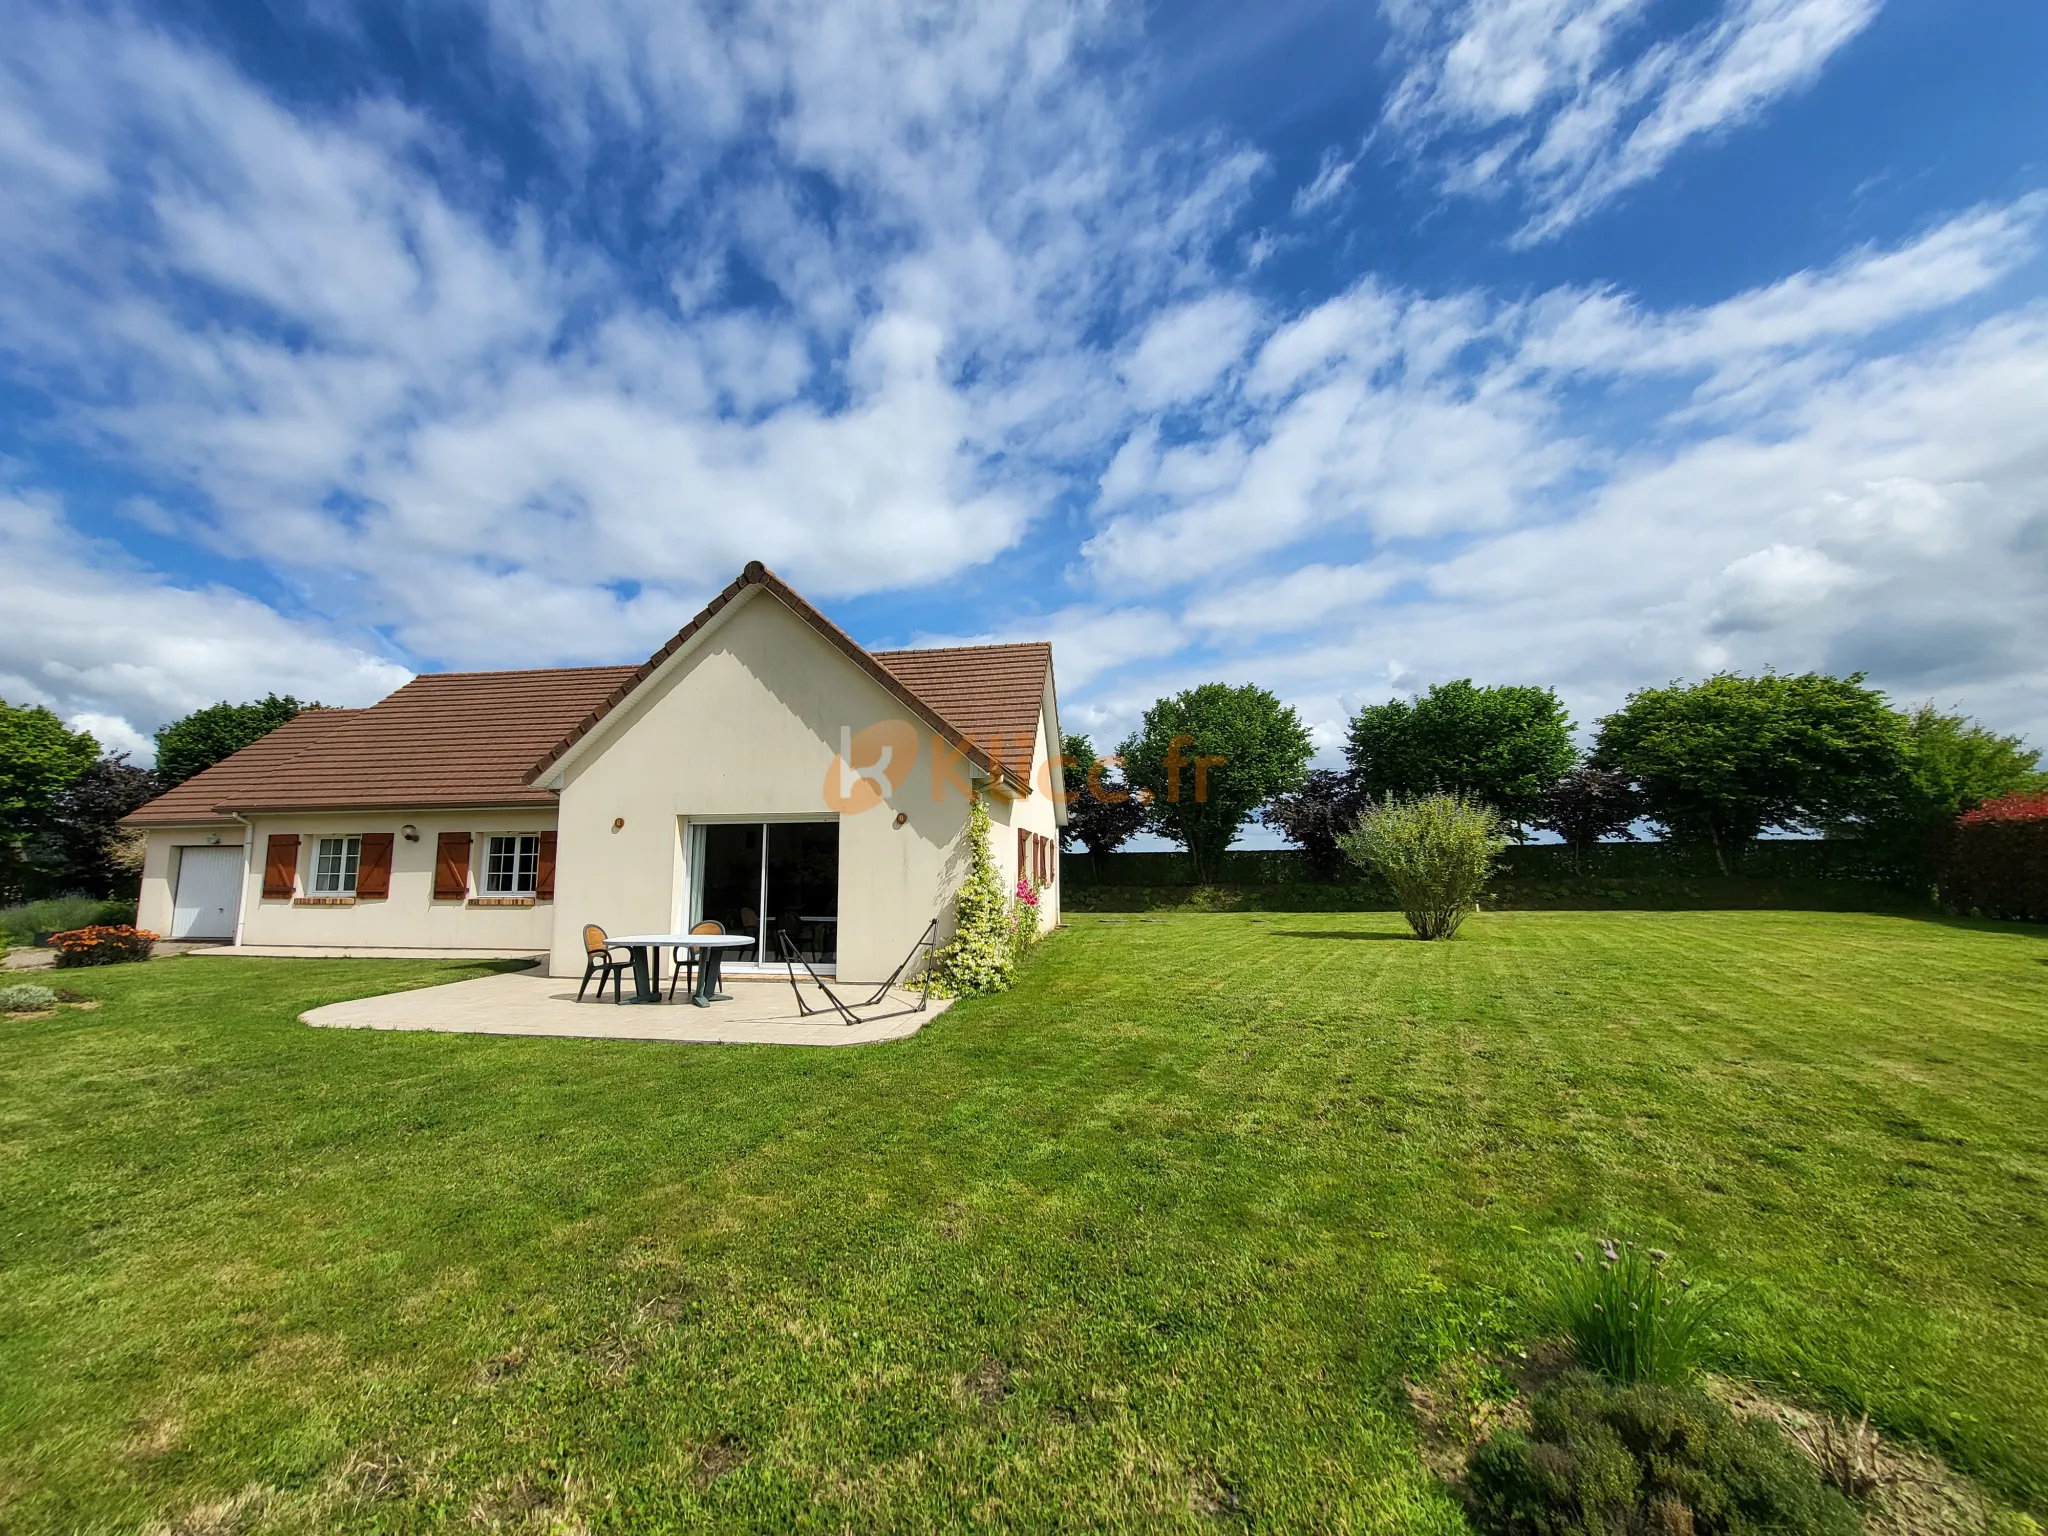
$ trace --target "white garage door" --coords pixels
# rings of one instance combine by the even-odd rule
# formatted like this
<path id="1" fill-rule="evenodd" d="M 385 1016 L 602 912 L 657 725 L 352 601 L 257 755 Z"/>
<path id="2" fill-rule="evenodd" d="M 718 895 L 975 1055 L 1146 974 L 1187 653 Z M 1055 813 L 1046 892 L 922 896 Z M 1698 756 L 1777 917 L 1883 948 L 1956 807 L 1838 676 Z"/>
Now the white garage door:
<path id="1" fill-rule="evenodd" d="M 171 935 L 172 939 L 230 939 L 234 936 L 236 914 L 240 900 L 243 870 L 243 850 L 237 847 L 189 847 L 181 850 Z"/>

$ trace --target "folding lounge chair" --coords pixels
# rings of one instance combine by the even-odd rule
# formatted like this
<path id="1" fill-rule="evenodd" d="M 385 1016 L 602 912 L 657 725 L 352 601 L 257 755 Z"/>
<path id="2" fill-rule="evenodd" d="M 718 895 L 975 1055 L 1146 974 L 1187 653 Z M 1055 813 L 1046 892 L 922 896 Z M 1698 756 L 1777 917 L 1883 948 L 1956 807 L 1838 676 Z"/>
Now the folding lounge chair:
<path id="1" fill-rule="evenodd" d="M 786 932 L 778 930 L 777 935 L 790 981 L 802 1016 L 807 1017 L 826 1013 L 829 1009 L 812 1007 L 806 1001 L 794 973 L 797 965 L 801 964 L 810 980 L 849 1026 L 870 1022 L 902 1012 L 924 1012 L 928 1006 L 932 977 L 932 962 L 936 947 L 938 920 L 934 918 L 903 960 L 869 997 L 850 1004 L 840 998 L 790 941 Z M 921 994 L 914 1008 L 896 1010 L 864 1019 L 856 1010 L 870 1008 L 882 1003 L 899 980 L 918 958 L 921 951 L 924 956 Z"/>

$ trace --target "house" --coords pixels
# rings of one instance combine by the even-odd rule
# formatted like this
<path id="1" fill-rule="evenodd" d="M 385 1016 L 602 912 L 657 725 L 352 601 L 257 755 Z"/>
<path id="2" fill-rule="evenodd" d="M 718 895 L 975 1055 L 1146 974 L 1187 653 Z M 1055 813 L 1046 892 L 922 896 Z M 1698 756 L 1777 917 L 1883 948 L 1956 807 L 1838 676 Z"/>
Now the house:
<path id="1" fill-rule="evenodd" d="M 949 932 L 952 900 L 965 869 L 969 798 L 986 801 L 994 828 L 990 849 L 1009 889 L 1024 876 L 1041 885 L 1041 924 L 1058 923 L 1057 843 L 1067 815 L 1051 648 L 1041 642 L 868 653 L 760 563 L 752 564 L 643 665 L 422 675 L 370 708 L 310 711 L 134 812 L 124 823 L 147 834 L 138 924 L 168 936 L 332 953 L 392 950 L 549 951 L 554 975 L 580 974 L 586 922 L 616 934 L 683 931 L 708 918 L 758 940 L 727 968 L 777 967 L 783 935 L 821 970 L 864 981 L 889 974 L 935 916 Z"/>

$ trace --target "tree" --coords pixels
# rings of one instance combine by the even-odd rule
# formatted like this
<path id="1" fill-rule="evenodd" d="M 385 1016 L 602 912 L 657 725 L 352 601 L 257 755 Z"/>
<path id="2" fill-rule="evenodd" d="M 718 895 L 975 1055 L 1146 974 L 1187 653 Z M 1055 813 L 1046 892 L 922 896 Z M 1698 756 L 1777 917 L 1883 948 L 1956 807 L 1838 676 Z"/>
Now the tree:
<path id="1" fill-rule="evenodd" d="M 1757 678 L 1723 672 L 1691 686 L 1681 683 L 1637 692 L 1600 724 L 1594 765 L 1627 775 L 1643 796 L 1645 814 L 1674 838 L 1709 842 L 1724 873 L 1729 871 L 1728 850 L 1746 844 L 1767 829 L 1802 832 L 1865 815 L 1895 788 L 1905 763 L 1905 726 L 1880 693 L 1863 686 L 1863 673 L 1841 679 L 1816 672 L 1787 677 L 1769 671 Z"/>
<path id="2" fill-rule="evenodd" d="M 1146 798 L 1143 791 L 1133 792 L 1116 768 L 1116 759 L 1099 760 L 1088 737 L 1070 734 L 1064 738 L 1064 752 L 1075 764 L 1066 774 L 1069 820 L 1062 832 L 1062 847 L 1085 846 L 1092 858 L 1116 851 L 1142 828 L 1146 815 Z"/>
<path id="3" fill-rule="evenodd" d="M 30 842 L 46 840 L 53 830 L 53 812 L 59 795 L 94 763 L 100 750 L 91 734 L 71 731 L 47 707 L 13 707 L 0 699 L 0 900 L 16 900 L 26 889 L 33 873 L 24 862 Z"/>
<path id="4" fill-rule="evenodd" d="M 1576 757 L 1571 720 L 1552 689 L 1515 685 L 1477 687 L 1468 679 L 1433 685 L 1423 697 L 1364 707 L 1351 721 L 1347 751 L 1357 787 L 1372 800 L 1443 793 L 1475 798 L 1495 807 L 1516 829 L 1535 820 L 1547 791 L 1572 765 Z"/>
<path id="5" fill-rule="evenodd" d="M 1535 826 L 1556 832 L 1573 850 L 1574 867 L 1580 866 L 1583 850 L 1612 835 L 1634 840 L 1630 827 L 1642 814 L 1642 800 L 1627 774 L 1582 762 L 1557 781 L 1545 795 Z"/>
<path id="6" fill-rule="evenodd" d="M 47 707 L 13 707 L 0 700 L 0 843 L 19 848 L 28 837 L 47 827 L 57 796 L 91 766 L 99 756 L 98 742 L 88 733 L 71 731 Z"/>
<path id="7" fill-rule="evenodd" d="M 1930 703 L 1903 717 L 1903 757 L 1898 775 L 1887 794 L 1860 815 L 1835 824 L 1829 830 L 1862 837 L 1914 876 L 1931 876 L 1939 840 L 1959 815 L 2012 794 L 2048 788 L 2048 776 L 2038 771 L 2040 755 L 2016 736 L 2003 736 L 1961 715 L 1943 714 Z"/>
<path id="8" fill-rule="evenodd" d="M 153 771 L 129 764 L 124 753 L 116 753 L 91 765 L 57 797 L 52 811 L 65 883 L 97 896 L 111 896 L 133 873 L 133 839 L 117 826 L 119 820 L 162 792 L 162 785 Z"/>
<path id="9" fill-rule="evenodd" d="M 160 728 L 155 734 L 157 775 L 166 789 L 173 787 L 256 741 L 306 710 L 322 708 L 318 703 L 302 703 L 293 697 L 272 694 L 261 700 L 240 704 L 222 702 L 193 712 Z"/>
<path id="10" fill-rule="evenodd" d="M 1119 747 L 1130 784 L 1151 793 L 1146 821 L 1189 851 L 1198 881 L 1214 880 L 1223 854 L 1244 824 L 1274 797 L 1299 786 L 1314 748 L 1296 712 L 1269 692 L 1254 685 L 1207 683 L 1155 703 L 1144 715 L 1140 728 Z"/>
<path id="11" fill-rule="evenodd" d="M 1355 826 L 1362 811 L 1371 803 L 1348 773 L 1320 770 L 1308 774 L 1299 788 L 1276 797 L 1263 813 L 1264 824 L 1276 828 L 1303 852 L 1312 869 L 1325 879 L 1340 876 L 1350 864 L 1339 840 Z"/>

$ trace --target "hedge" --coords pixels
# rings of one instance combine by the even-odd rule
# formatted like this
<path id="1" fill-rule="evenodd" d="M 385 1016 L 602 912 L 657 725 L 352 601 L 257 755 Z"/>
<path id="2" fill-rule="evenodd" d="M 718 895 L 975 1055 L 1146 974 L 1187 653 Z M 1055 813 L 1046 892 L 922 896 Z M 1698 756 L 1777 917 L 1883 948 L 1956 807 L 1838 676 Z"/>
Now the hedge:
<path id="1" fill-rule="evenodd" d="M 1625 882 L 1644 879 L 1716 877 L 1719 873 L 1712 849 L 1704 844 L 1644 842 L 1600 844 L 1578 852 L 1557 843 L 1510 846 L 1502 857 L 1502 876 L 1515 883 L 1575 882 L 1585 879 Z M 1779 881 L 1849 881 L 1896 888 L 1913 885 L 1912 875 L 1880 852 L 1850 839 L 1774 839 L 1752 842 L 1736 861 L 1742 878 Z M 1060 874 L 1070 888 L 1191 886 L 1195 883 L 1192 863 L 1185 854 L 1173 852 L 1121 852 L 1094 857 L 1084 851 L 1063 854 Z M 1365 883 L 1354 870 L 1333 878 L 1318 875 L 1303 852 L 1292 850 L 1229 851 L 1216 884 L 1240 887 Z"/>
<path id="2" fill-rule="evenodd" d="M 2023 921 L 2048 921 L 2048 794 L 2016 795 L 1984 805 L 1960 818 L 1943 848 L 1936 882 L 1943 907 L 1960 913 Z"/>

